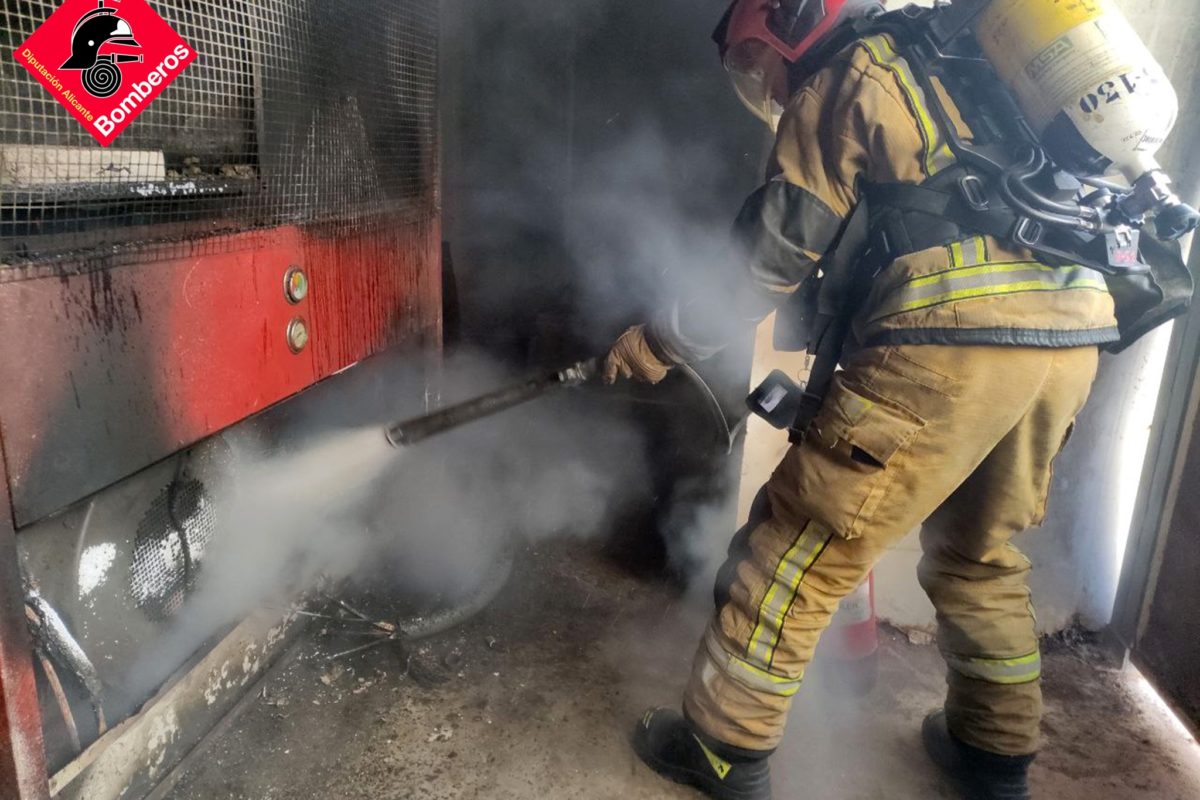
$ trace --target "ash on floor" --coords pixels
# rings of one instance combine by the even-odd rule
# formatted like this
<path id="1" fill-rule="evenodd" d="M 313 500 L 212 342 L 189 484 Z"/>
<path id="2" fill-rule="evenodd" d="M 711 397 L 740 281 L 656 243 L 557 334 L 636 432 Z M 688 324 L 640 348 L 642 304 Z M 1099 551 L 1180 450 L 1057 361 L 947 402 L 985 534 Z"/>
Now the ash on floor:
<path id="1" fill-rule="evenodd" d="M 633 723 L 648 705 L 676 703 L 707 611 L 702 602 L 684 600 L 667 586 L 635 578 L 596 551 L 577 544 L 560 544 L 524 552 L 507 589 L 489 610 L 463 628 L 403 651 L 389 645 L 331 663 L 326 655 L 355 645 L 314 623 L 305 639 L 268 675 L 240 716 L 206 743 L 175 776 L 164 800 L 448 800 L 694 798 L 698 795 L 660 780 L 637 762 L 626 745 Z M 797 705 L 787 740 L 774 760 L 778 799 L 861 800 L 952 797 L 925 761 L 916 733 L 921 717 L 940 702 L 944 668 L 934 648 L 913 646 L 900 636 L 888 635 L 883 650 L 879 686 L 866 698 L 848 698 L 834 691 L 817 668 Z M 1168 724 L 1165 716 L 1136 693 L 1129 676 L 1100 666 L 1086 648 L 1055 646 L 1047 653 L 1047 747 L 1034 769 L 1035 796 L 1068 800 L 1189 800 L 1200 796 L 1200 757 L 1195 744 Z"/>

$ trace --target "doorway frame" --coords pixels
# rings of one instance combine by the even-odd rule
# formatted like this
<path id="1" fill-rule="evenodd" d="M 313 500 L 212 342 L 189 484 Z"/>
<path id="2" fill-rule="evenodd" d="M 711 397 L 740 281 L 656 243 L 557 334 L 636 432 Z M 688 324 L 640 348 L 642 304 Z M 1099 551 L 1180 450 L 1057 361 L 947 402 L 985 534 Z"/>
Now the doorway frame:
<path id="1" fill-rule="evenodd" d="M 1180 492 L 1187 453 L 1196 428 L 1200 399 L 1200 303 L 1196 303 L 1185 316 L 1175 322 L 1141 482 L 1138 493 L 1110 628 L 1118 646 L 1128 655 L 1134 651 L 1147 627 L 1164 555 L 1166 543 Z M 1200 265 L 1200 248 L 1193 248 L 1188 264 L 1195 276 Z"/>

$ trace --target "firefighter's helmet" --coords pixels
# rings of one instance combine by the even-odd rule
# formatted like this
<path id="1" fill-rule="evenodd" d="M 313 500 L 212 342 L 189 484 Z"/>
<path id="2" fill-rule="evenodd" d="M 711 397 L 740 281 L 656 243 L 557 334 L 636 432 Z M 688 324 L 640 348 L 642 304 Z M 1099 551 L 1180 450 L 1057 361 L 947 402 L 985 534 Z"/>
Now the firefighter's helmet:
<path id="1" fill-rule="evenodd" d="M 881 0 L 735 0 L 724 16 L 714 35 L 724 65 L 729 73 L 739 97 L 752 112 L 774 128 L 788 95 L 788 66 L 802 59 L 808 52 L 821 43 L 846 19 L 865 15 L 881 7 Z"/>
<path id="2" fill-rule="evenodd" d="M 100 48 L 105 45 L 142 46 L 134 38 L 132 29 L 127 21 L 117 16 L 116 9 L 106 7 L 101 0 L 99 7 L 82 17 L 73 31 L 71 44 L 72 54 L 60 69 L 79 70 L 87 70 L 95 66 L 100 57 Z"/>

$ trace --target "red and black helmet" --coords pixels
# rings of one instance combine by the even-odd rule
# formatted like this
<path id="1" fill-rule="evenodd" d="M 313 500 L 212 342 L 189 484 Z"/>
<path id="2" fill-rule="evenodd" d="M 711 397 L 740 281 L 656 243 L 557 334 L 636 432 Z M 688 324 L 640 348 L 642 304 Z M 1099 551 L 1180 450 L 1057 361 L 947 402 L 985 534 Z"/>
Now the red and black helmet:
<path id="1" fill-rule="evenodd" d="M 770 46 L 790 63 L 796 62 L 846 19 L 862 16 L 883 6 L 882 0 L 735 0 L 723 18 L 714 36 L 723 58 L 730 48 L 751 39 L 760 41 Z"/>
<path id="2" fill-rule="evenodd" d="M 797 62 L 823 41 L 845 20 L 865 15 L 873 10 L 882 8 L 882 0 L 735 0 L 724 16 L 713 37 L 719 47 L 722 61 L 729 73 L 739 97 L 752 112 L 774 128 L 788 95 L 787 65 Z"/>

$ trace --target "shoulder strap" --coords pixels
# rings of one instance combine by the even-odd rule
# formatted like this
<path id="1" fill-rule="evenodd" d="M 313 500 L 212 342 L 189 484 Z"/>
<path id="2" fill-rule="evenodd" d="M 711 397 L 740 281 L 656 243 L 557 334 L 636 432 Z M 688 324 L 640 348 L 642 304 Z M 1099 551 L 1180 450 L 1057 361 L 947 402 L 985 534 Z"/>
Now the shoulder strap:
<path id="1" fill-rule="evenodd" d="M 1029 249 L 1049 265 L 1068 264 L 1085 266 L 1106 274 L 1115 273 L 1105 237 L 1086 238 L 1038 223 L 1013 211 L 983 180 L 974 178 L 968 170 L 960 168 L 956 171 L 957 185 L 944 183 L 942 174 L 935 178 L 941 185 L 892 183 L 871 185 L 868 190 L 877 213 L 873 225 L 886 240 L 892 259 L 963 239 L 972 235 L 986 235 Z M 1121 273 L 1129 270 L 1127 265 L 1122 265 Z"/>
<path id="2" fill-rule="evenodd" d="M 866 194 L 861 194 L 859 202 L 849 217 L 837 243 L 820 265 L 822 275 L 817 293 L 816 311 L 809 350 L 815 357 L 796 418 L 791 427 L 791 441 L 797 442 L 803 439 L 821 407 L 832 385 L 850 329 L 855 309 L 866 299 L 878 261 L 869 254 L 870 208 Z"/>

